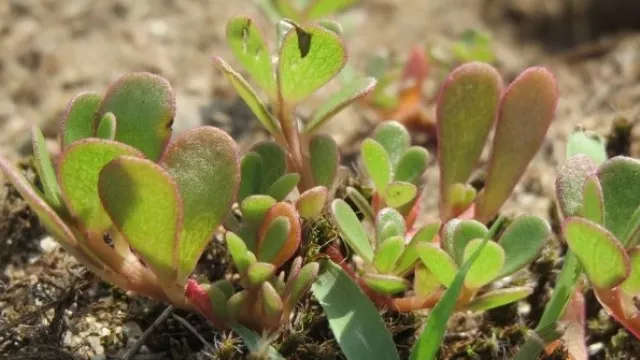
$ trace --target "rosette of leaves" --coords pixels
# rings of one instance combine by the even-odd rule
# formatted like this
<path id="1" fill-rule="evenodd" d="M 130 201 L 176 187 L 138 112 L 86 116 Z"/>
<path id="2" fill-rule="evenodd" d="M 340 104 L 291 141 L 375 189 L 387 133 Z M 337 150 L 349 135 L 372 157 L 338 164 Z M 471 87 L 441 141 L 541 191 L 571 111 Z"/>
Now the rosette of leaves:
<path id="1" fill-rule="evenodd" d="M 265 128 L 287 152 L 287 161 L 289 172 L 301 174 L 298 188 L 302 191 L 318 186 L 332 187 L 339 161 L 337 146 L 332 139 L 316 132 L 330 119 L 347 106 L 368 93 L 376 83 L 374 78 L 357 78 L 331 95 L 305 122 L 301 130 L 296 113 L 297 106 L 334 78 L 345 67 L 347 52 L 343 42 L 337 33 L 319 23 L 300 25 L 288 20 L 280 22 L 278 48 L 275 64 L 264 37 L 251 18 L 240 15 L 227 22 L 226 36 L 233 55 L 266 96 L 267 102 L 263 101 L 256 91 L 242 75 L 234 70 L 221 58 L 215 57 L 216 64 Z"/>
<path id="2" fill-rule="evenodd" d="M 39 128 L 32 131 L 36 169 L 43 188 L 36 188 L 7 160 L 0 158 L 0 168 L 35 212 L 50 233 L 64 249 L 105 280 L 124 289 L 187 308 L 195 308 L 184 295 L 186 282 L 213 234 L 228 214 L 239 184 L 239 156 L 236 144 L 225 132 L 212 127 L 204 127 L 185 132 L 170 143 L 171 127 L 175 113 L 175 98 L 170 85 L 161 77 L 146 73 L 134 73 L 123 76 L 113 84 L 103 96 L 96 93 L 82 93 L 72 100 L 63 116 L 60 137 L 61 154 L 54 165 Z"/>

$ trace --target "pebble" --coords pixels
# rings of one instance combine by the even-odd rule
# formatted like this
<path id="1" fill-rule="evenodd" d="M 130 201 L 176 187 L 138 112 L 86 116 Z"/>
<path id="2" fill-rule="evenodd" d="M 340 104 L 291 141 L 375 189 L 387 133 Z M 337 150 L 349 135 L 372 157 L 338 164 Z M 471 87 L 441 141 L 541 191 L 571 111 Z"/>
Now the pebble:
<path id="1" fill-rule="evenodd" d="M 100 354 L 104 354 L 104 348 L 101 344 L 100 337 L 93 335 L 87 337 L 87 340 L 94 352 L 99 355 Z"/>
<path id="2" fill-rule="evenodd" d="M 43 253 L 47 254 L 51 253 L 57 249 L 60 245 L 50 236 L 47 236 L 40 240 L 40 247 L 43 252 Z"/>

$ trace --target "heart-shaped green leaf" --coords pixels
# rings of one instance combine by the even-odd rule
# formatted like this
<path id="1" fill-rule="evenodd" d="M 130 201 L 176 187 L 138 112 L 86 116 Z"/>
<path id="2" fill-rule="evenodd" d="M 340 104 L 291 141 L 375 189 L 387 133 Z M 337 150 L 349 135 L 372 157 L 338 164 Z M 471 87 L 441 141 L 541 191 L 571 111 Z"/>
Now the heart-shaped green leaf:
<path id="1" fill-rule="evenodd" d="M 100 198 L 105 209 L 116 227 L 124 236 L 129 244 L 144 261 L 163 280 L 168 282 L 176 279 L 180 257 L 178 238 L 183 223 L 182 212 L 182 201 L 176 184 L 167 171 L 158 165 L 148 160 L 134 157 L 122 156 L 108 163 L 100 173 L 98 184 Z"/>
<path id="2" fill-rule="evenodd" d="M 117 157 L 125 155 L 142 157 L 141 153 L 135 149 L 124 144 L 107 140 L 91 139 L 83 139 L 75 142 L 62 154 L 58 164 L 57 175 L 65 203 L 71 214 L 79 218 L 85 228 L 89 231 L 97 234 L 105 231 L 111 225 L 111 221 L 102 207 L 98 193 L 98 180 L 100 172 L 105 165 Z"/>
<path id="3" fill-rule="evenodd" d="M 328 188 L 332 188 L 339 164 L 340 156 L 336 142 L 331 136 L 324 134 L 320 134 L 312 137 L 310 141 L 309 150 L 311 168 L 316 185 L 324 186 Z"/>
<path id="4" fill-rule="evenodd" d="M 453 259 L 443 250 L 436 245 L 431 243 L 419 243 L 416 247 L 417 252 L 424 265 L 429 269 L 441 284 L 447 287 L 451 284 L 458 270 L 457 266 Z"/>
<path id="5" fill-rule="evenodd" d="M 295 104 L 304 100 L 329 81 L 343 68 L 346 62 L 347 54 L 346 49 L 341 39 L 334 33 L 322 27 L 314 25 L 302 25 L 293 24 L 295 28 L 288 32 L 283 40 L 280 52 L 277 74 L 277 79 L 280 96 L 285 103 Z"/>
<path id="6" fill-rule="evenodd" d="M 275 93 L 275 78 L 271 60 L 271 55 L 263 35 L 251 18 L 246 16 L 238 16 L 228 20 L 226 28 L 226 34 L 227 42 L 233 54 L 260 87 L 273 96 Z"/>
<path id="7" fill-rule="evenodd" d="M 498 113 L 498 120 L 486 177 L 485 187 L 478 197 L 476 204 L 476 218 L 484 222 L 493 218 L 508 197 L 542 143 L 555 112 L 558 95 L 556 80 L 552 73 L 541 67 L 532 67 L 521 73 L 508 87 L 501 98 Z"/>
<path id="8" fill-rule="evenodd" d="M 224 75 L 235 90 L 251 110 L 265 128 L 273 135 L 282 133 L 277 121 L 270 112 L 265 104 L 260 98 L 256 92 L 246 80 L 238 73 L 233 70 L 225 61 L 218 57 L 214 57 L 214 61 L 218 69 L 223 72 Z"/>
<path id="9" fill-rule="evenodd" d="M 403 236 L 394 236 L 389 238 L 377 247 L 373 260 L 374 267 L 382 274 L 390 273 L 396 265 L 405 248 L 405 244 Z"/>
<path id="10" fill-rule="evenodd" d="M 237 268 L 239 273 L 244 273 L 249 267 L 253 262 L 249 254 L 250 254 L 242 238 L 235 234 L 231 232 L 227 232 L 225 235 L 225 240 L 227 244 L 228 249 L 233 261 Z"/>
<path id="11" fill-rule="evenodd" d="M 227 216 L 234 200 L 240 181 L 239 156 L 237 146 L 231 137 L 223 131 L 213 127 L 207 126 L 186 132 L 172 142 L 162 158 L 161 162 L 175 180 L 178 186 L 183 203 L 183 227 L 179 241 L 180 257 L 179 277 L 184 278 L 191 274 L 207 243 L 211 240 L 214 233 Z"/>
<path id="12" fill-rule="evenodd" d="M 328 196 L 328 191 L 326 187 L 322 186 L 316 186 L 302 193 L 296 203 L 296 207 L 298 211 L 302 217 L 312 219 L 318 217 L 322 212 L 325 206 Z"/>
<path id="13" fill-rule="evenodd" d="M 596 223 L 601 225 L 604 224 L 604 206 L 602 189 L 598 178 L 596 174 L 591 174 L 586 180 L 583 186 L 583 202 L 582 213 L 583 217 Z"/>
<path id="14" fill-rule="evenodd" d="M 361 154 L 362 160 L 368 175 L 373 182 L 375 187 L 378 192 L 384 193 L 391 180 L 391 165 L 388 153 L 382 145 L 373 139 L 366 139 L 362 142 L 361 149 Z"/>
<path id="15" fill-rule="evenodd" d="M 253 227 L 257 227 L 263 222 L 264 218 L 271 207 L 276 204 L 277 201 L 268 195 L 252 195 L 243 200 L 240 206 L 244 222 Z"/>
<path id="16" fill-rule="evenodd" d="M 399 208 L 410 203 L 410 202 L 416 198 L 417 194 L 417 187 L 410 183 L 399 181 L 396 181 L 389 183 L 384 192 L 384 199 L 387 205 L 394 208 Z"/>
<path id="17" fill-rule="evenodd" d="M 426 225 L 418 231 L 416 233 L 412 238 L 410 242 L 405 249 L 397 263 L 396 267 L 393 272 L 396 274 L 403 275 L 409 271 L 418 260 L 417 245 L 421 243 L 431 243 L 437 234 L 441 224 L 438 220 L 437 222 Z"/>
<path id="18" fill-rule="evenodd" d="M 438 289 L 441 285 L 440 283 L 434 275 L 427 267 L 422 264 L 415 265 L 413 290 L 414 290 L 417 296 L 428 296 Z"/>
<path id="19" fill-rule="evenodd" d="M 617 157 L 603 163 L 598 171 L 598 176 L 602 189 L 603 195 L 605 220 L 604 225 L 616 238 L 626 242 L 625 234 L 629 221 L 636 210 L 640 205 L 640 161 L 638 160 L 626 157 Z"/>
<path id="20" fill-rule="evenodd" d="M 92 92 L 85 92 L 77 95 L 70 101 L 62 118 L 61 148 L 64 149 L 76 141 L 93 136 L 96 128 L 96 118 L 100 105 L 101 97 L 98 93 Z"/>
<path id="21" fill-rule="evenodd" d="M 354 80 L 329 97 L 321 107 L 316 110 L 311 119 L 306 125 L 304 131 L 307 133 L 311 133 L 320 128 L 323 124 L 349 105 L 354 102 L 370 93 L 373 89 L 376 83 L 375 79 L 370 77 L 367 77 Z"/>
<path id="22" fill-rule="evenodd" d="M 369 238 L 358 218 L 351 208 L 344 200 L 336 199 L 331 203 L 331 213 L 334 222 L 339 229 L 343 239 L 351 249 L 352 249 L 367 262 L 371 262 L 373 258 L 373 249 Z"/>
<path id="23" fill-rule="evenodd" d="M 249 284 L 253 286 L 257 286 L 264 282 L 269 280 L 274 277 L 277 267 L 270 263 L 261 262 L 257 262 L 250 265 L 247 270 L 247 277 Z"/>
<path id="24" fill-rule="evenodd" d="M 320 19 L 337 13 L 357 3 L 359 0 L 317 0 L 313 1 L 305 11 L 306 18 L 311 20 L 314 19 Z"/>
<path id="25" fill-rule="evenodd" d="M 300 180 L 300 175 L 297 173 L 290 173 L 282 176 L 278 179 L 267 189 L 266 193 L 278 201 L 283 201 L 293 190 L 297 185 Z"/>
<path id="26" fill-rule="evenodd" d="M 373 137 L 374 140 L 381 144 L 386 151 L 388 155 L 391 167 L 395 168 L 402 157 L 407 151 L 410 145 L 410 136 L 406 128 L 400 123 L 396 121 L 385 121 L 376 127 Z"/>
<path id="27" fill-rule="evenodd" d="M 502 269 L 505 262 L 505 252 L 497 242 L 489 241 L 482 249 L 479 255 L 469 270 L 465 280 L 465 286 L 470 289 L 478 289 L 488 283 L 498 275 Z M 464 254 L 465 262 L 474 254 L 477 249 L 483 246 L 483 239 L 474 239 L 466 246 Z"/>
<path id="28" fill-rule="evenodd" d="M 587 276 L 593 285 L 598 288 L 607 289 L 615 287 L 627 278 L 630 271 L 629 260 L 622 246 L 612 233 L 597 224 L 582 218 L 573 217 L 566 220 L 563 224 L 562 233 L 567 243 L 582 265 Z"/>
<path id="29" fill-rule="evenodd" d="M 413 146 L 406 151 L 402 156 L 395 167 L 394 176 L 394 180 L 417 184 L 422 175 L 426 170 L 428 163 L 428 159 L 429 155 L 427 150 L 418 146 Z"/>
<path id="30" fill-rule="evenodd" d="M 240 168 L 241 178 L 237 198 L 238 202 L 242 202 L 248 197 L 252 195 L 259 194 L 262 192 L 262 171 L 263 164 L 260 155 L 254 152 L 249 152 L 242 158 Z"/>
<path id="31" fill-rule="evenodd" d="M 607 158 L 605 146 L 605 140 L 597 133 L 578 128 L 570 134 L 567 140 L 567 159 L 579 154 L 585 155 L 598 165 L 604 162 Z"/>
<path id="32" fill-rule="evenodd" d="M 406 230 L 405 219 L 399 212 L 392 208 L 384 208 L 378 212 L 375 220 L 377 240 L 378 244 L 382 244 L 387 239 L 394 236 L 404 236 Z"/>
<path id="33" fill-rule="evenodd" d="M 43 134 L 39 127 L 35 126 L 32 129 L 32 134 L 33 152 L 35 159 L 35 167 L 44 191 L 44 198 L 50 206 L 58 211 L 62 211 L 64 207 L 59 186 L 53 164 Z"/>
<path id="34" fill-rule="evenodd" d="M 630 271 L 629 275 L 625 281 L 621 285 L 621 289 L 627 294 L 632 296 L 636 296 L 640 294 L 640 247 L 636 247 L 628 251 L 629 262 L 630 266 Z"/>
<path id="35" fill-rule="evenodd" d="M 294 206 L 288 203 L 280 202 L 273 205 L 266 215 L 259 230 L 258 239 L 258 254 L 267 251 L 262 248 L 272 246 L 268 243 L 268 234 L 272 224 L 278 217 L 287 217 L 289 226 L 288 236 L 275 257 L 269 261 L 277 267 L 282 266 L 285 262 L 291 258 L 299 248 L 301 239 L 301 228 L 299 216 Z"/>
<path id="36" fill-rule="evenodd" d="M 456 183 L 466 183 L 478 161 L 487 137 L 494 123 L 502 87 L 502 80 L 498 72 L 488 64 L 476 62 L 460 66 L 452 72 L 442 86 L 438 98 L 436 113 L 438 132 L 438 160 L 440 171 L 441 217 L 446 220 L 452 215 L 448 196 L 449 187 Z"/>
<path id="37" fill-rule="evenodd" d="M 470 303 L 466 305 L 466 309 L 477 312 L 489 310 L 521 300 L 527 297 L 533 293 L 533 289 L 529 287 L 513 287 L 515 288 L 500 289 L 486 293 L 476 298 Z"/>
<path id="38" fill-rule="evenodd" d="M 568 159 L 566 163 L 559 168 L 557 172 L 557 176 L 555 185 L 558 207 L 563 217 L 577 216 L 582 214 L 583 198 L 583 186 L 588 176 L 596 172 L 598 167 L 591 159 L 584 155 L 577 155 Z"/>
<path id="39" fill-rule="evenodd" d="M 456 227 L 453 233 L 452 243 L 453 257 L 456 263 L 460 265 L 465 261 L 464 258 L 465 250 L 468 245 L 473 239 L 484 238 L 488 236 L 488 229 L 481 223 L 475 220 L 462 220 Z"/>
<path id="40" fill-rule="evenodd" d="M 257 257 L 259 261 L 266 262 L 270 262 L 276 259 L 285 244 L 289 234 L 291 226 L 287 217 L 285 216 L 277 216 L 269 225 L 265 234 L 264 238 L 261 243 Z"/>
<path id="41" fill-rule="evenodd" d="M 263 141 L 257 143 L 251 147 L 250 151 L 251 151 L 259 155 L 262 161 L 262 171 L 261 176 L 262 180 L 261 191 L 266 191 L 274 183 L 286 173 L 287 166 L 286 159 L 286 155 L 283 149 L 276 143 L 272 141 Z"/>
<path id="42" fill-rule="evenodd" d="M 103 115 L 98 124 L 96 132 L 96 137 L 103 139 L 110 140 L 114 140 L 116 135 L 117 127 L 117 121 L 115 116 L 112 112 L 108 112 Z"/>
<path id="43" fill-rule="evenodd" d="M 392 275 L 376 274 L 372 274 L 368 273 L 361 277 L 365 284 L 375 291 L 387 295 L 391 295 L 408 290 L 411 285 L 409 281 L 401 277 Z"/>
<path id="44" fill-rule="evenodd" d="M 129 145 L 141 151 L 149 159 L 156 160 L 161 156 L 172 132 L 171 126 L 175 116 L 175 97 L 172 89 L 168 81 L 157 75 L 146 73 L 132 73 L 123 76 L 112 84 L 102 100 L 97 119 L 101 119 L 106 113 L 110 112 L 114 114 L 117 120 L 117 128 L 115 140 Z"/>
<path id="45" fill-rule="evenodd" d="M 504 266 L 501 271 L 499 277 L 503 277 L 511 274 L 523 268 L 537 258 L 545 242 L 551 235 L 551 231 L 550 227 L 545 221 L 538 217 L 529 215 L 523 215 L 512 221 L 500 237 L 498 242 L 504 251 L 505 255 L 505 261 Z"/>

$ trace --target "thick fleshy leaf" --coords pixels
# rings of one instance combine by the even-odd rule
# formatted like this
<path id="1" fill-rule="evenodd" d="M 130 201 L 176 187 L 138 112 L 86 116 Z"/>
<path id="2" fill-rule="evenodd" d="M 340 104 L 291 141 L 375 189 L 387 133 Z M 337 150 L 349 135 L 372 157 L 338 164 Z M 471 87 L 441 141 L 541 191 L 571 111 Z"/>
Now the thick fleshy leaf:
<path id="1" fill-rule="evenodd" d="M 313 175 L 316 185 L 324 186 L 328 188 L 332 188 L 339 164 L 340 158 L 339 150 L 335 141 L 331 136 L 324 134 L 320 134 L 312 137 L 309 146 L 310 162 Z"/>
<path id="2" fill-rule="evenodd" d="M 249 282 L 252 286 L 257 286 L 264 282 L 269 280 L 274 277 L 277 269 L 273 264 L 262 262 L 257 262 L 250 265 L 247 270 L 247 278 Z"/>
<path id="3" fill-rule="evenodd" d="M 214 57 L 214 61 L 219 70 L 221 70 L 234 89 L 247 105 L 265 128 L 272 134 L 279 134 L 281 131 L 277 121 L 268 109 L 265 103 L 260 98 L 256 92 L 242 76 L 231 68 L 225 61 L 218 57 Z"/>
<path id="4" fill-rule="evenodd" d="M 488 64 L 474 62 L 457 67 L 445 81 L 441 88 L 438 98 L 436 114 L 438 130 L 438 159 L 440 170 L 441 217 L 447 220 L 451 215 L 449 200 L 449 187 L 454 184 L 467 182 L 479 159 L 487 137 L 495 120 L 502 87 L 502 80 L 498 72 Z"/>
<path id="5" fill-rule="evenodd" d="M 455 183 L 449 187 L 448 192 L 449 196 L 448 197 L 449 204 L 452 216 L 456 216 L 460 214 L 470 207 L 476 197 L 477 193 L 474 187 L 469 184 Z"/>
<path id="6" fill-rule="evenodd" d="M 488 235 L 488 230 L 484 224 L 474 220 L 462 220 L 456 227 L 455 231 L 453 233 L 452 243 L 453 257 L 457 264 L 461 265 L 465 261 L 464 258 L 465 250 L 467 246 L 473 239 L 484 238 Z"/>
<path id="7" fill-rule="evenodd" d="M 280 95 L 285 103 L 295 104 L 305 99 L 333 78 L 345 66 L 347 55 L 346 49 L 341 39 L 334 33 L 322 27 L 314 25 L 306 25 L 302 26 L 294 24 L 294 28 L 288 32 L 283 41 L 280 52 L 277 75 L 277 81 Z"/>
<path id="8" fill-rule="evenodd" d="M 597 133 L 581 129 L 576 129 L 569 136 L 567 140 L 567 159 L 579 154 L 585 155 L 598 165 L 604 162 L 607 158 L 605 146 L 605 139 Z"/>
<path id="9" fill-rule="evenodd" d="M 275 318 L 278 322 L 283 309 L 283 304 L 282 300 L 280 296 L 271 283 L 267 282 L 263 282 L 260 289 L 264 314 L 267 316 L 267 321 Z"/>
<path id="10" fill-rule="evenodd" d="M 377 247 L 373 260 L 374 267 L 382 274 L 390 273 L 396 265 L 405 248 L 405 244 L 403 236 L 394 236 L 389 238 Z"/>
<path id="11" fill-rule="evenodd" d="M 56 173 L 43 134 L 39 127 L 35 126 L 32 129 L 32 134 L 33 152 L 35 159 L 34 163 L 35 163 L 36 170 L 43 188 L 44 196 L 45 199 L 50 206 L 60 212 L 64 207 L 58 182 L 56 177 Z"/>
<path id="12" fill-rule="evenodd" d="M 362 142 L 361 149 L 361 154 L 362 160 L 368 175 L 372 180 L 377 191 L 384 193 L 391 180 L 391 165 L 388 153 L 380 143 L 372 139 L 366 139 Z"/>
<path id="13" fill-rule="evenodd" d="M 205 247 L 212 238 L 213 234 L 228 215 L 238 189 L 240 180 L 239 157 L 237 146 L 231 137 L 223 131 L 213 127 L 207 126 L 192 130 L 183 134 L 171 143 L 161 162 L 177 183 L 183 203 L 183 226 L 179 242 L 180 259 L 179 276 L 183 278 L 189 276 L 195 267 Z"/>
<path id="14" fill-rule="evenodd" d="M 410 242 L 405 249 L 397 263 L 396 267 L 393 272 L 396 274 L 402 275 L 409 271 L 418 260 L 417 245 L 421 243 L 431 243 L 437 234 L 441 224 L 438 222 L 427 224 L 417 232 L 412 238 Z"/>
<path id="15" fill-rule="evenodd" d="M 472 302 L 465 306 L 466 309 L 479 312 L 488 310 L 512 303 L 524 299 L 533 293 L 533 289 L 529 287 L 516 287 L 497 290 L 486 293 L 474 299 Z"/>
<path id="16" fill-rule="evenodd" d="M 401 277 L 396 276 L 392 275 L 376 274 L 370 274 L 368 273 L 361 277 L 365 284 L 375 291 L 387 295 L 391 295 L 408 290 L 411 285 L 409 281 Z"/>
<path id="17" fill-rule="evenodd" d="M 410 136 L 406 128 L 400 123 L 396 121 L 385 121 L 376 127 L 373 137 L 374 140 L 381 144 L 388 154 L 392 168 L 395 168 L 402 157 L 407 151 L 410 145 Z"/>
<path id="18" fill-rule="evenodd" d="M 521 73 L 509 86 L 504 93 L 500 101 L 497 125 L 490 157 L 484 189 L 479 195 L 476 204 L 476 218 L 484 222 L 490 220 L 499 210 L 504 202 L 508 197 L 533 157 L 541 146 L 554 114 L 557 102 L 558 92 L 556 81 L 552 73 L 541 67 L 532 67 Z"/>
<path id="19" fill-rule="evenodd" d="M 267 236 L 270 227 L 273 221 L 282 216 L 288 218 L 289 226 L 288 237 L 275 258 L 271 259 L 271 263 L 279 267 L 281 266 L 294 255 L 300 245 L 301 237 L 301 228 L 299 216 L 294 206 L 288 203 L 280 202 L 273 205 L 266 215 L 259 231 L 258 240 L 258 253 L 262 253 L 264 247 L 268 246 L 267 241 Z"/>
<path id="20" fill-rule="evenodd" d="M 427 267 L 422 264 L 415 265 L 414 278 L 413 289 L 417 296 L 427 296 L 431 294 L 441 286 L 440 282 L 437 279 L 433 274 Z"/>
<path id="21" fill-rule="evenodd" d="M 244 273 L 253 262 L 251 258 L 250 254 L 245 243 L 242 238 L 235 234 L 231 232 L 227 232 L 225 235 L 225 240 L 227 244 L 228 249 L 233 261 L 237 268 L 239 273 Z"/>
<path id="22" fill-rule="evenodd" d="M 431 243 L 421 243 L 416 246 L 417 252 L 424 265 L 429 269 L 441 284 L 447 287 L 450 286 L 458 270 L 457 266 L 453 259 L 443 250 L 436 245 Z"/>
<path id="23" fill-rule="evenodd" d="M 333 15 L 357 3 L 359 0 L 318 0 L 312 2 L 310 6 L 305 10 L 305 14 L 307 19 L 320 19 L 328 16 Z"/>
<path id="24" fill-rule="evenodd" d="M 556 198 L 558 202 L 558 207 L 563 217 L 577 216 L 582 214 L 583 196 L 583 186 L 588 176 L 596 172 L 598 167 L 591 159 L 584 155 L 577 155 L 568 159 L 566 163 L 559 168 L 557 172 L 557 177 L 555 185 L 556 193 Z"/>
<path id="25" fill-rule="evenodd" d="M 305 293 L 309 290 L 316 279 L 320 268 L 319 264 L 315 262 L 306 264 L 304 267 L 302 267 L 295 278 L 290 278 L 289 281 L 291 281 L 291 287 L 287 291 L 288 301 L 292 307 L 300 300 Z"/>
<path id="26" fill-rule="evenodd" d="M 103 232 L 111 225 L 111 221 L 103 209 L 98 193 L 98 180 L 100 172 L 107 163 L 119 156 L 143 156 L 140 152 L 133 148 L 124 144 L 107 140 L 91 139 L 85 139 L 74 142 L 61 156 L 57 168 L 58 181 L 67 207 L 73 215 L 79 218 L 85 228 L 89 231 L 97 233 Z"/>
<path id="27" fill-rule="evenodd" d="M 311 133 L 317 130 L 328 120 L 352 103 L 365 96 L 373 89 L 376 83 L 375 79 L 370 77 L 366 77 L 354 80 L 329 97 L 321 107 L 317 109 L 305 127 L 304 132 Z"/>
<path id="28" fill-rule="evenodd" d="M 538 217 L 529 215 L 523 215 L 512 221 L 500 237 L 498 244 L 503 248 L 505 255 L 505 262 L 499 277 L 503 277 L 511 274 L 523 268 L 537 258 L 544 244 L 551 235 L 551 231 L 550 227 L 545 221 Z"/>
<path id="29" fill-rule="evenodd" d="M 167 171 L 153 162 L 145 159 L 123 156 L 108 163 L 100 173 L 98 184 L 100 198 L 104 207 L 116 228 L 123 234 L 129 244 L 145 262 L 163 281 L 172 281 L 176 279 L 181 254 L 179 250 L 179 234 L 182 227 L 182 201 L 176 184 Z"/>
<path id="30" fill-rule="evenodd" d="M 319 216 L 322 212 L 325 206 L 328 196 L 328 191 L 326 187 L 322 186 L 316 186 L 302 193 L 299 198 L 296 202 L 296 207 L 300 215 L 304 218 L 315 218 Z"/>
<path id="31" fill-rule="evenodd" d="M 372 222 L 374 221 L 374 212 L 372 207 L 368 200 L 356 189 L 352 187 L 348 186 L 346 189 L 346 193 L 348 197 L 352 200 L 357 209 L 363 214 L 364 218 Z"/>
<path id="32" fill-rule="evenodd" d="M 255 144 L 250 150 L 259 155 L 262 161 L 262 171 L 261 176 L 262 180 L 261 191 L 266 191 L 275 182 L 286 173 L 287 166 L 286 159 L 286 154 L 282 148 L 276 143 L 272 141 L 263 141 Z"/>
<path id="33" fill-rule="evenodd" d="M 62 118 L 61 139 L 61 148 L 64 149 L 76 141 L 93 136 L 96 128 L 96 118 L 100 105 L 101 97 L 98 93 L 92 92 L 85 92 L 75 96 L 69 103 Z"/>
<path id="34" fill-rule="evenodd" d="M 605 226 L 615 237 L 621 241 L 628 241 L 625 237 L 627 228 L 629 221 L 636 210 L 640 205 L 640 160 L 624 157 L 617 157 L 603 163 L 598 171 L 598 175 L 602 188 L 604 202 Z"/>
<path id="35" fill-rule="evenodd" d="M 373 258 L 373 249 L 371 245 L 370 240 L 364 228 L 351 208 L 344 200 L 336 199 L 331 203 L 331 212 L 334 222 L 339 229 L 343 239 L 349 246 L 352 249 L 367 262 L 371 262 Z"/>
<path id="36" fill-rule="evenodd" d="M 275 205 L 277 201 L 268 195 L 253 195 L 246 198 L 240 205 L 244 222 L 253 227 L 257 227 L 263 222 L 264 218 L 271 207 Z"/>
<path id="37" fill-rule="evenodd" d="M 395 344 L 381 317 L 379 312 L 368 298 L 354 282 L 342 271 L 340 267 L 332 262 L 326 262 L 325 268 L 312 287 L 312 292 L 326 313 L 330 328 L 347 359 L 374 359 L 397 360 L 400 358 L 395 349 Z"/>
<path id="38" fill-rule="evenodd" d="M 242 157 L 240 168 L 240 175 L 241 179 L 237 196 L 237 201 L 241 203 L 243 201 L 248 197 L 252 195 L 259 194 L 262 192 L 262 171 L 263 164 L 260 155 L 254 152 L 249 152 Z"/>
<path id="39" fill-rule="evenodd" d="M 234 320 L 243 315 L 246 310 L 250 304 L 250 296 L 248 290 L 243 290 L 236 293 L 228 299 L 227 303 L 227 307 L 230 317 Z"/>
<path id="40" fill-rule="evenodd" d="M 613 288 L 626 279 L 630 271 L 629 260 L 622 246 L 615 237 L 615 236 L 604 228 L 588 220 L 575 217 L 566 220 L 563 224 L 562 233 L 569 246 L 582 265 L 587 276 L 593 285 L 598 288 L 605 289 Z"/>
<path id="41" fill-rule="evenodd" d="M 405 219 L 399 212 L 392 208 L 384 208 L 378 212 L 375 220 L 377 241 L 380 245 L 387 239 L 394 236 L 404 236 L 406 230 Z"/>
<path id="42" fill-rule="evenodd" d="M 282 176 L 278 179 L 267 189 L 266 193 L 278 201 L 283 201 L 293 190 L 297 185 L 300 180 L 300 175 L 297 173 L 290 173 Z"/>
<path id="43" fill-rule="evenodd" d="M 271 60 L 271 55 L 263 35 L 251 18 L 246 16 L 238 16 L 228 20 L 226 28 L 226 34 L 227 42 L 233 54 L 251 76 L 262 89 L 271 94 L 275 94 L 275 78 Z"/>
<path id="44" fill-rule="evenodd" d="M 427 150 L 418 146 L 413 146 L 406 151 L 404 155 L 402 155 L 395 168 L 394 175 L 394 180 L 416 184 L 426 170 L 428 163 L 429 154 Z"/>
<path id="45" fill-rule="evenodd" d="M 505 253 L 501 246 L 494 241 L 487 242 L 467 274 L 465 281 L 465 287 L 472 289 L 477 289 L 488 283 L 496 277 L 501 271 L 505 262 Z M 474 239 L 465 247 L 464 258 L 465 262 L 474 254 L 477 249 L 483 246 L 483 239 Z"/>
<path id="46" fill-rule="evenodd" d="M 630 266 L 630 272 L 628 277 L 621 285 L 621 289 L 627 294 L 632 296 L 636 296 L 640 294 L 640 247 L 636 247 L 628 251 L 629 262 Z"/>
<path id="47" fill-rule="evenodd" d="M 291 227 L 288 218 L 285 216 L 279 216 L 270 223 L 262 240 L 257 257 L 259 261 L 270 262 L 277 258 L 280 252 L 283 248 L 287 240 Z"/>
<path id="48" fill-rule="evenodd" d="M 226 320 L 229 314 L 228 312 L 227 305 L 228 298 L 222 290 L 215 286 L 202 285 L 206 292 L 210 300 L 211 306 L 211 310 L 214 316 L 220 319 Z"/>
<path id="49" fill-rule="evenodd" d="M 587 179 L 583 186 L 583 204 L 582 213 L 583 217 L 596 223 L 602 225 L 604 224 L 604 206 L 602 189 L 598 178 L 596 174 L 592 174 Z"/>
<path id="50" fill-rule="evenodd" d="M 626 248 L 631 248 L 639 244 L 640 244 L 640 205 L 632 215 L 629 221 L 622 241 L 625 245 Z"/>
<path id="51" fill-rule="evenodd" d="M 455 253 L 454 250 L 454 237 L 455 231 L 462 221 L 461 219 L 453 218 L 445 223 L 442 229 L 441 234 L 441 238 L 442 248 L 453 257 Z"/>
<path id="52" fill-rule="evenodd" d="M 148 158 L 155 161 L 161 156 L 172 132 L 171 128 L 175 115 L 175 97 L 169 82 L 160 76 L 149 73 L 132 73 L 123 76 L 110 86 L 101 103 L 97 119 L 101 119 L 106 113 L 110 112 L 114 114 L 117 120 L 117 128 L 115 140 L 129 145 L 141 151 Z"/>
<path id="53" fill-rule="evenodd" d="M 99 121 L 98 126 L 96 132 L 96 137 L 103 139 L 110 140 L 114 140 L 116 135 L 117 127 L 117 121 L 115 116 L 112 112 L 108 112 L 102 116 L 102 117 Z"/>
<path id="54" fill-rule="evenodd" d="M 417 187 L 410 183 L 399 181 L 396 181 L 389 183 L 384 192 L 384 199 L 387 205 L 394 208 L 399 208 L 410 203 L 410 202 L 416 198 L 417 194 Z"/>

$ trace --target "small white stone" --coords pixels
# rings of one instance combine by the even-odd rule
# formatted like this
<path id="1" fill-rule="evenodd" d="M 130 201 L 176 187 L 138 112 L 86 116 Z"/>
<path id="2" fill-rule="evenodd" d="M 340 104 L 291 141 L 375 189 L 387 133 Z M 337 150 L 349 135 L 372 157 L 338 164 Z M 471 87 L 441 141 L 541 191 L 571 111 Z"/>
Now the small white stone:
<path id="1" fill-rule="evenodd" d="M 104 348 L 101 344 L 100 339 L 98 336 L 92 335 L 87 337 L 87 340 L 94 352 L 99 355 L 104 353 Z"/>
<path id="2" fill-rule="evenodd" d="M 40 240 L 40 244 L 39 244 L 42 251 L 46 254 L 52 253 L 54 251 L 60 246 L 52 237 L 48 236 L 47 236 Z"/>

